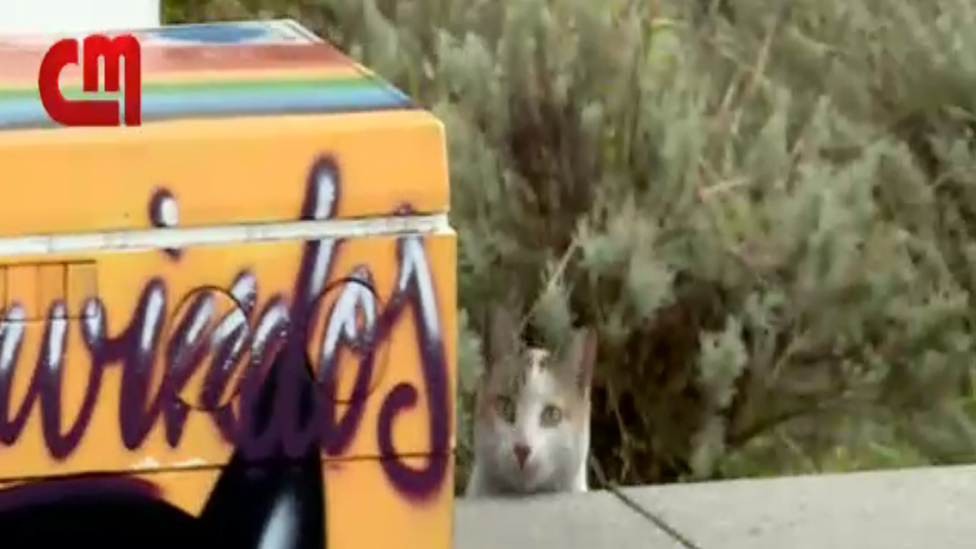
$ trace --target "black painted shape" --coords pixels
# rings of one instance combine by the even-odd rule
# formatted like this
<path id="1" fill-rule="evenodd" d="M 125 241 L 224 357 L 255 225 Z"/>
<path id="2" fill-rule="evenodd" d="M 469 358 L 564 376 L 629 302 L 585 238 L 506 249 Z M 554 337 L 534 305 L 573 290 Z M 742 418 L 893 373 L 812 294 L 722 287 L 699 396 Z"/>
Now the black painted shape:
<path id="1" fill-rule="evenodd" d="M 5 549 L 30 549 L 91 546 L 109 549 L 136 547 L 151 549 L 203 547 L 198 541 L 200 529 L 195 518 L 161 500 L 155 486 L 139 480 L 125 477 L 80 477 L 40 481 L 0 491 L 0 545 Z"/>
<path id="2" fill-rule="evenodd" d="M 283 449 L 277 448 L 270 458 L 257 462 L 247 462 L 241 450 L 236 450 L 220 476 L 200 516 L 194 517 L 163 500 L 158 487 L 149 481 L 120 475 L 83 475 L 31 482 L 0 491 L 0 546 L 4 549 L 38 549 L 93 546 L 105 549 L 326 549 L 327 543 L 324 486 L 321 462 L 316 448 L 312 445 L 301 459 L 285 459 Z M 254 403 L 257 429 L 273 429 L 271 418 L 280 375 L 290 370 L 277 359 Z M 297 408 L 300 416 L 311 416 L 314 387 L 309 376 L 300 376 L 309 381 L 302 386 Z"/>
<path id="3" fill-rule="evenodd" d="M 247 461 L 243 451 L 236 451 L 217 483 L 201 516 L 201 522 L 206 530 L 204 536 L 210 540 L 208 549 L 225 548 L 323 549 L 327 547 L 325 520 L 325 488 L 318 446 L 310 445 L 301 458 L 288 459 L 282 442 L 277 442 L 272 457 L 256 461 Z M 288 353 L 280 353 L 264 382 L 262 393 L 255 403 L 256 419 L 249 427 L 263 430 L 276 428 L 272 423 L 277 392 L 283 375 L 302 374 L 295 377 L 300 381 L 297 406 L 300 420 L 303 424 L 309 421 L 314 411 L 315 387 L 302 364 L 293 369 L 282 360 Z"/>

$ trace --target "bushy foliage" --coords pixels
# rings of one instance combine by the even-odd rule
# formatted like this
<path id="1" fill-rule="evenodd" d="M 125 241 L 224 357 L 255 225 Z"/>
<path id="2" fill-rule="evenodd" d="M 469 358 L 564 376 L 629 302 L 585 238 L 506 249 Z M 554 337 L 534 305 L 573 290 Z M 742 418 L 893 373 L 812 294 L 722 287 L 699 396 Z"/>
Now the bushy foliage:
<path id="1" fill-rule="evenodd" d="M 837 0 L 656 2 L 652 0 L 167 0 L 170 21 L 291 15 L 328 38 L 434 110 L 447 125 L 452 182 L 452 221 L 459 234 L 462 390 L 458 487 L 466 480 L 471 384 L 480 366 L 478 348 L 486 306 L 518 289 L 536 339 L 551 342 L 575 323 L 593 323 L 601 336 L 593 425 L 594 452 L 610 479 L 627 483 L 967 461 L 976 453 L 973 294 L 976 284 L 976 32 L 976 4 L 968 0 Z"/>

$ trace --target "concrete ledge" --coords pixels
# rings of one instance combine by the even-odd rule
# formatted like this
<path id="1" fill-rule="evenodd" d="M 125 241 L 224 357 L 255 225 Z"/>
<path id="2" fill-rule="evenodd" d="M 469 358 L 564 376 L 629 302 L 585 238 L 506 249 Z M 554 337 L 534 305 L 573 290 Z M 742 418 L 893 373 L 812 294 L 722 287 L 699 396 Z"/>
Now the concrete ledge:
<path id="1" fill-rule="evenodd" d="M 628 498 L 661 519 L 701 549 L 972 549 L 976 543 L 976 466 L 952 467 L 748 480 L 631 488 L 622 491 Z M 455 549 L 672 549 L 684 547 L 610 492 L 595 492 L 576 496 L 552 496 L 515 500 L 458 500 L 456 508 Z"/>
<path id="2" fill-rule="evenodd" d="M 602 491 L 579 495 L 543 496 L 532 498 L 504 500 L 457 500 L 455 516 L 455 549 L 675 549 L 681 548 L 671 538 L 621 502 L 616 496 Z"/>
<path id="3" fill-rule="evenodd" d="M 976 465 L 908 470 L 734 481 L 627 489 L 624 493 L 673 527 L 703 549 L 927 549 L 972 549 L 976 544 Z"/>

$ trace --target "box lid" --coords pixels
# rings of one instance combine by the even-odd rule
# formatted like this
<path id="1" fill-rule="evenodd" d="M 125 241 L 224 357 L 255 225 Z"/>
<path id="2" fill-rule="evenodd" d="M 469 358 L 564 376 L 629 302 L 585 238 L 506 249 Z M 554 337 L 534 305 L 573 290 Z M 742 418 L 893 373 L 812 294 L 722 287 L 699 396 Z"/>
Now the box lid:
<path id="1" fill-rule="evenodd" d="M 161 227 L 148 212 L 155 196 L 174 196 L 180 228 L 296 221 L 311 166 L 326 156 L 336 163 L 342 182 L 343 201 L 331 219 L 387 217 L 407 206 L 415 214 L 443 214 L 449 207 L 448 171 L 442 124 L 431 114 L 413 105 L 407 96 L 296 23 L 287 20 L 177 26 L 131 32 L 142 41 L 143 124 L 137 127 L 65 128 L 53 124 L 42 109 L 35 79 L 42 55 L 57 36 L 26 36 L 0 39 L 0 177 L 5 199 L 0 201 L 0 237 L 152 229 Z M 62 76 L 62 87 L 80 81 L 80 68 Z"/>
<path id="2" fill-rule="evenodd" d="M 140 41 L 142 48 L 142 116 L 144 123 L 175 118 L 232 116 L 289 113 L 370 111 L 414 108 L 407 96 L 293 21 L 281 20 L 175 26 L 129 32 Z M 0 129 L 32 127 L 57 127 L 44 110 L 37 89 L 37 76 L 44 53 L 58 39 L 72 36 L 32 35 L 0 37 Z M 62 74 L 62 91 L 68 97 L 80 93 L 81 71 L 79 66 L 67 66 Z M 122 32 L 106 32 L 108 37 Z"/>

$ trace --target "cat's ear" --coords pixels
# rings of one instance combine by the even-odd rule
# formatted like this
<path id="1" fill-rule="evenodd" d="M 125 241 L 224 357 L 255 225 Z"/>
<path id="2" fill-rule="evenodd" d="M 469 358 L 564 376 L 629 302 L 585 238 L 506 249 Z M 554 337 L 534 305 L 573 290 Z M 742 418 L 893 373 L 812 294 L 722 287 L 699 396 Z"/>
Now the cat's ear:
<path id="1" fill-rule="evenodd" d="M 588 395 L 592 379 L 594 366 L 596 361 L 598 339 L 596 331 L 588 326 L 573 331 L 569 341 L 568 347 L 562 358 L 562 364 L 572 376 L 581 395 Z"/>
<path id="2" fill-rule="evenodd" d="M 510 299 L 504 303 L 495 304 L 490 308 L 487 328 L 483 342 L 483 355 L 486 372 L 489 372 L 495 363 L 517 354 L 520 343 L 520 336 L 519 323 L 516 317 L 516 313 L 519 309 L 515 302 Z"/>

